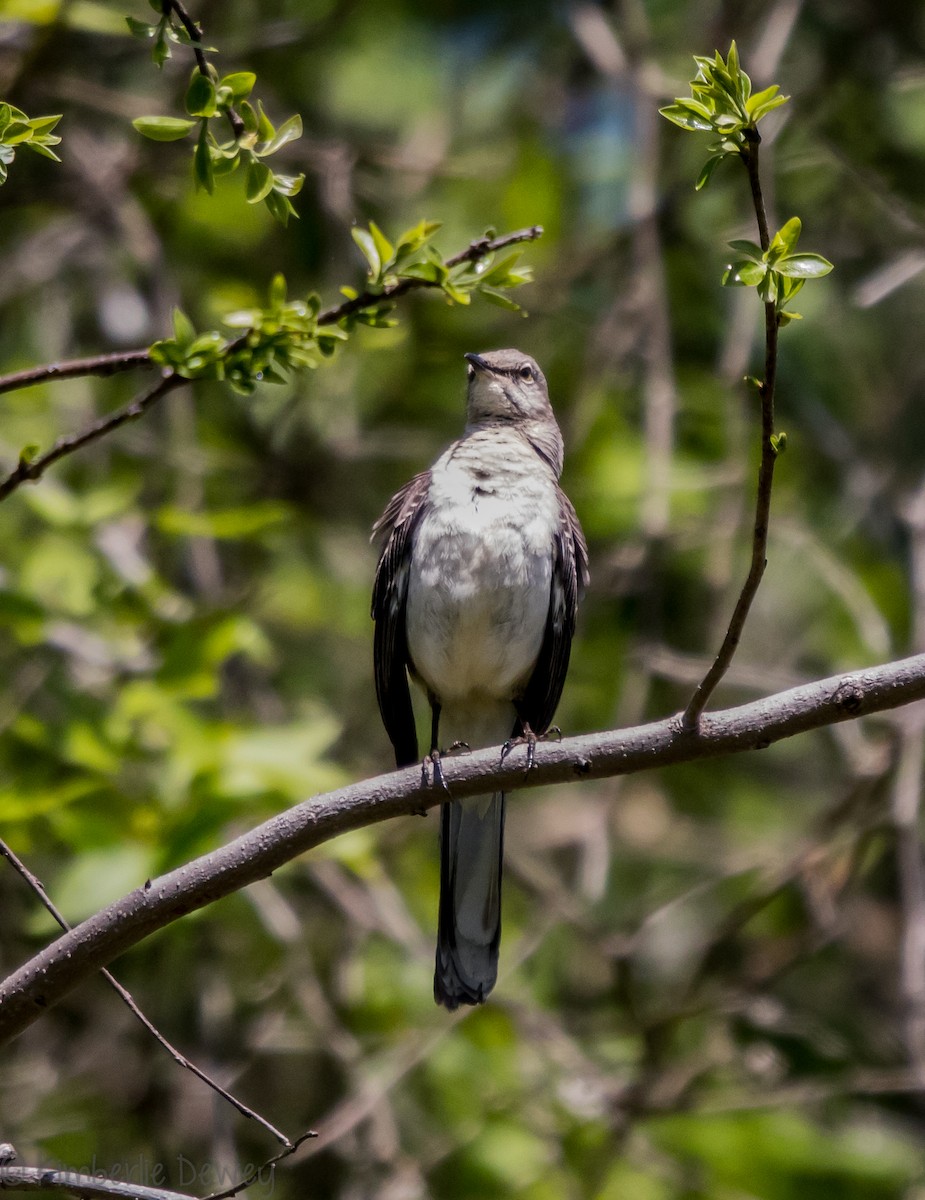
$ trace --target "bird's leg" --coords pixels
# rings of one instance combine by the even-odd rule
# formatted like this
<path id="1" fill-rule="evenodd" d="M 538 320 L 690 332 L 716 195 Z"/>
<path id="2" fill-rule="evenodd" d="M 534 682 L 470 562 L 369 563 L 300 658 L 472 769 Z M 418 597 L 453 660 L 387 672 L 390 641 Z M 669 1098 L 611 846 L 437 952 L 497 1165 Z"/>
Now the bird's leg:
<path id="1" fill-rule="evenodd" d="M 502 745 L 501 760 L 502 765 L 510 752 L 517 746 L 526 745 L 526 775 L 535 765 L 535 750 L 536 742 L 547 735 L 541 735 L 540 739 L 533 731 L 528 722 L 522 720 L 521 725 L 522 731 L 520 735 L 511 737 Z"/>
<path id="2" fill-rule="evenodd" d="M 528 722 L 524 721 L 521 723 L 522 733 L 509 739 L 502 747 L 501 760 L 502 765 L 511 750 L 520 745 L 525 745 L 527 761 L 526 770 L 527 774 L 535 765 L 535 748 L 537 743 L 551 739 L 560 740 L 562 735 L 561 730 L 558 726 L 552 726 L 543 734 L 535 734 Z"/>
<path id="3" fill-rule="evenodd" d="M 444 776 L 441 761 L 441 754 L 438 744 L 438 734 L 441 706 L 432 696 L 430 700 L 432 716 L 430 750 L 422 763 L 422 782 L 426 784 L 430 783 L 434 786 L 440 786 L 449 796 L 449 789 Z M 428 780 L 428 767 L 432 768 L 432 780 Z"/>

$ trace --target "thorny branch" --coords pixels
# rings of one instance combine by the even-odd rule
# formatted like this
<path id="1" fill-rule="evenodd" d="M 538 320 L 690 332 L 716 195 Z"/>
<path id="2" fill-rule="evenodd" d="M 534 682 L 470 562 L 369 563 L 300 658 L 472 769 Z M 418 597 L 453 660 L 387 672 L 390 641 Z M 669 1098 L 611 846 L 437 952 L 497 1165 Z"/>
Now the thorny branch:
<path id="1" fill-rule="evenodd" d="M 393 817 L 412 814 L 442 803 L 445 795 L 422 780 L 419 767 L 409 767 L 297 804 L 225 846 L 134 890 L 57 940 L 0 984 L 0 1044 L 14 1037 L 83 980 L 153 932 L 183 916 L 268 875 L 294 857 L 342 833 Z M 818 681 L 724 712 L 705 714 L 696 733 L 684 729 L 679 716 L 631 729 L 580 736 L 537 747 L 535 769 L 526 773 L 514 754 L 501 763 L 496 747 L 446 761 L 445 778 L 455 798 L 577 780 L 606 778 L 699 759 L 765 748 L 782 738 L 925 699 L 925 653 L 907 659 Z"/>
<path id="2" fill-rule="evenodd" d="M 774 404 L 776 380 L 779 322 L 775 304 L 768 301 L 765 306 L 765 358 L 764 377 L 758 389 L 761 406 L 761 451 L 750 567 L 738 599 L 723 642 L 709 671 L 698 686 L 683 715 L 683 725 L 686 731 L 697 731 L 703 713 L 712 694 L 726 673 L 737 649 L 746 620 L 765 571 L 773 476 L 777 453 L 772 440 L 774 432 Z M 759 165 L 760 134 L 752 129 L 742 156 L 747 170 L 762 250 L 766 252 L 770 244 L 768 221 L 760 184 Z"/>
<path id="3" fill-rule="evenodd" d="M 0 502 L 24 483 L 37 481 L 53 463 L 110 433 L 124 424 L 139 418 L 154 404 L 171 391 L 188 381 L 176 372 L 167 370 L 155 385 L 119 410 L 98 420 L 80 432 L 63 436 L 45 453 L 31 459 L 21 458 L 17 465 L 0 483 Z M 102 355 L 31 368 L 0 377 L 0 393 L 55 379 L 88 376 L 106 376 L 140 366 L 151 366 L 150 350 L 134 350 L 120 353 Z M 415 289 L 440 286 L 429 280 L 414 278 L 403 278 L 377 292 L 368 291 L 321 312 L 317 319 L 317 325 L 332 325 L 364 308 L 393 300 Z M 451 268 L 466 262 L 474 263 L 508 246 L 538 239 L 543 233 L 542 227 L 535 225 L 500 237 L 483 237 L 475 240 L 463 250 L 445 260 L 444 267 Z M 248 338 L 246 333 L 228 343 L 227 349 L 231 351 Z"/>

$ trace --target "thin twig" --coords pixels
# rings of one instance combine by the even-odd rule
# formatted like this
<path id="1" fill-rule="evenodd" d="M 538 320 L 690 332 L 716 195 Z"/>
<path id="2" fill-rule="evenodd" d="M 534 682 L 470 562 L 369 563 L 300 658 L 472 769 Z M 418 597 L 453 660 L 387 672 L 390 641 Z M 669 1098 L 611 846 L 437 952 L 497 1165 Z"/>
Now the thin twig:
<path id="1" fill-rule="evenodd" d="M 286 1146 L 284 1150 L 253 1169 L 237 1183 L 224 1190 L 210 1194 L 203 1200 L 225 1200 L 238 1194 L 259 1180 L 264 1181 L 268 1170 L 272 1174 L 279 1163 L 294 1153 L 307 1141 L 319 1137 L 318 1133 L 313 1130 L 308 1130 Z M 269 1189 L 272 1193 L 272 1181 Z"/>
<path id="2" fill-rule="evenodd" d="M 98 420 L 82 431 L 61 437 L 47 452 L 30 460 L 21 458 L 17 465 L 0 483 L 0 502 L 24 483 L 37 481 L 53 463 L 142 415 L 152 405 L 187 380 L 176 372 L 167 370 L 157 384 L 121 409 Z M 44 380 L 92 375 L 103 376 L 152 363 L 150 351 L 137 350 L 46 365 L 0 377 L 0 393 L 26 387 Z M 362 308 L 388 302 L 414 289 L 440 286 L 429 280 L 406 277 L 376 292 L 366 291 L 323 312 L 317 318 L 317 325 L 333 325 Z M 507 246 L 537 239 L 544 233 L 541 226 L 533 226 L 498 237 L 482 237 L 444 261 L 444 267 L 451 268 L 466 262 L 474 263 Z M 225 344 L 226 355 L 248 342 L 249 330 Z"/>
<path id="3" fill-rule="evenodd" d="M 172 10 L 176 14 L 191 40 L 193 49 L 200 74 L 208 79 L 212 78 L 203 45 L 203 29 L 191 16 L 182 3 L 177 0 L 162 0 L 162 10 L 167 17 Z M 245 133 L 244 120 L 232 105 L 225 110 L 236 141 Z"/>
<path id="4" fill-rule="evenodd" d="M 710 669 L 697 688 L 682 716 L 682 727 L 689 732 L 698 730 L 701 717 L 712 694 L 726 673 L 738 646 L 745 623 L 765 570 L 773 477 L 777 453 L 773 444 L 775 395 L 779 322 L 775 304 L 769 301 L 765 306 L 765 363 L 764 378 L 758 390 L 761 406 L 761 455 L 758 479 L 750 568 L 736 605 L 721 647 Z M 759 134 L 754 130 L 742 157 L 747 169 L 762 250 L 767 252 L 770 242 L 767 217 L 761 190 L 759 171 Z"/>
<path id="5" fill-rule="evenodd" d="M 420 288 L 440 288 L 440 283 L 430 280 L 410 277 L 401 279 L 377 292 L 367 290 L 355 297 L 320 313 L 317 319 L 317 325 L 333 324 L 362 309 L 396 299 L 412 290 Z M 443 266 L 450 269 L 466 262 L 474 263 L 507 246 L 538 239 L 544 232 L 541 226 L 535 225 L 500 237 L 484 237 L 474 240 L 467 248 L 445 260 Z"/>
<path id="6" fill-rule="evenodd" d="M 103 437 L 123 425 L 139 418 L 154 404 L 171 391 L 188 381 L 174 372 L 168 372 L 151 388 L 117 411 L 98 420 L 82 431 L 59 438 L 47 452 L 30 460 L 21 458 L 16 468 L 0 481 L 0 502 L 24 483 L 37 481 L 51 465 L 60 459 Z"/>
<path id="7" fill-rule="evenodd" d="M 43 365 L 0 376 L 0 394 L 46 381 L 87 376 L 105 377 L 141 366 L 153 365 L 149 349 L 139 349 L 130 351 L 113 353 Z"/>
<path id="8" fill-rule="evenodd" d="M 427 785 L 418 767 L 410 767 L 298 803 L 228 844 L 130 892 L 47 947 L 0 984 L 0 1044 L 14 1037 L 86 978 L 155 931 L 269 874 L 296 856 L 343 833 L 441 804 L 444 793 Z M 787 737 L 925 699 L 925 659 L 923 655 L 826 679 L 726 711 L 706 714 L 696 735 L 682 730 L 676 716 L 636 728 L 580 736 L 536 747 L 534 770 L 524 773 L 522 759 L 514 753 L 501 765 L 496 747 L 445 761 L 446 782 L 455 798 L 582 780 L 602 779 L 680 763 L 764 748 Z"/>
<path id="9" fill-rule="evenodd" d="M 131 994 L 107 969 L 103 968 L 100 972 L 106 981 L 117 993 L 136 1018 L 167 1051 L 180 1066 L 188 1070 L 235 1108 L 245 1118 L 254 1120 L 270 1133 L 285 1147 L 284 1154 L 292 1153 L 298 1143 L 294 1143 L 266 1119 L 239 1100 L 173 1046 L 142 1011 Z M 43 884 L 4 841 L 0 838 L 0 853 L 20 876 L 63 931 L 68 932 L 72 927 L 48 895 Z"/>

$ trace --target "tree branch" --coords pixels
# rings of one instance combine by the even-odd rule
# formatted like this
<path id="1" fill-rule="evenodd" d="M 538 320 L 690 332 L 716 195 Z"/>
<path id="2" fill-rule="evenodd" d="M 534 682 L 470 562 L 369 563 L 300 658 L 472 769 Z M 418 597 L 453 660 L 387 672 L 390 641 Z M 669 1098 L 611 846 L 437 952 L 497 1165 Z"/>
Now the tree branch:
<path id="1" fill-rule="evenodd" d="M 185 1193 L 87 1174 L 83 1174 L 67 1169 L 6 1165 L 0 1165 L 0 1190 L 23 1191 L 58 1191 L 85 1198 L 103 1197 L 110 1200 L 196 1200 Z"/>
<path id="2" fill-rule="evenodd" d="M 720 649 L 710 669 L 695 691 L 683 715 L 683 726 L 688 731 L 696 730 L 710 697 L 726 673 L 738 646 L 745 623 L 765 570 L 773 475 L 777 454 L 772 439 L 774 432 L 774 404 L 777 368 L 779 321 L 775 303 L 767 302 L 765 306 L 765 359 L 764 378 L 759 388 L 761 407 L 761 451 L 750 567 Z M 742 156 L 747 170 L 762 250 L 767 251 L 770 244 L 769 230 L 759 177 L 759 156 L 760 136 L 755 128 L 748 137 Z"/>
<path id="3" fill-rule="evenodd" d="M 171 1056 L 178 1065 L 189 1071 L 230 1104 L 245 1118 L 254 1120 L 270 1133 L 284 1148 L 283 1154 L 291 1153 L 296 1147 L 290 1139 L 259 1113 L 251 1109 L 185 1056 L 179 1052 L 142 1011 L 131 994 L 106 968 L 100 971 L 104 979 L 118 995 L 136 1018 Z M 42 883 L 4 841 L 0 838 L 0 854 L 19 875 L 64 932 L 72 928 L 48 895 Z"/>
<path id="4" fill-rule="evenodd" d="M 299 803 L 226 845 L 134 890 L 58 939 L 0 984 L 0 1045 L 14 1037 L 82 981 L 147 936 L 183 916 L 268 875 L 294 857 L 342 833 L 394 817 L 420 812 L 443 802 L 443 790 L 428 785 L 418 767 L 410 767 Z M 501 765 L 497 748 L 445 760 L 444 773 L 452 794 L 457 799 L 489 792 L 621 775 L 683 762 L 763 748 L 796 734 L 925 699 L 925 659 L 923 655 L 818 681 L 734 709 L 704 715 L 696 732 L 686 730 L 677 716 L 632 729 L 587 735 L 536 746 L 536 768 L 525 775 L 522 760 L 511 754 Z"/>
<path id="5" fill-rule="evenodd" d="M 0 393 L 27 387 L 45 381 L 94 375 L 100 377 L 105 377 L 140 366 L 153 366 L 148 348 L 130 351 L 106 354 L 34 367 L 0 377 Z"/>
<path id="6" fill-rule="evenodd" d="M 412 277 L 405 277 L 377 292 L 367 290 L 355 297 L 320 313 L 317 319 L 318 325 L 334 324 L 358 311 L 399 297 L 414 289 L 423 288 L 439 288 L 440 284 L 430 280 Z M 539 239 L 544 231 L 542 226 L 535 225 L 498 237 L 484 237 L 474 240 L 467 248 L 445 260 L 443 265 L 448 269 L 467 262 L 474 263 L 507 246 Z"/>
<path id="7" fill-rule="evenodd" d="M 62 436 L 47 452 L 29 460 L 22 458 L 14 469 L 0 481 L 0 502 L 24 483 L 37 481 L 53 463 L 140 416 L 165 395 L 189 380 L 169 369 L 153 387 L 119 410 L 98 420 L 81 432 Z M 150 350 L 135 350 L 74 360 L 31 368 L 0 377 L 0 393 L 27 387 L 46 380 L 87 376 L 107 376 L 139 366 L 153 366 Z M 427 279 L 404 278 L 378 292 L 366 291 L 320 313 L 317 319 L 318 326 L 335 324 L 363 308 L 377 306 L 419 288 L 431 288 L 440 286 Z M 466 262 L 474 263 L 505 247 L 539 238 L 543 232 L 542 227 L 536 225 L 498 237 L 482 237 L 443 262 L 448 269 Z M 227 342 L 223 352 L 230 353 L 247 341 L 248 331 Z"/>
<path id="8" fill-rule="evenodd" d="M 0 481 L 0 502 L 25 482 L 38 480 L 53 463 L 88 444 L 101 438 L 124 424 L 139 418 L 154 404 L 164 396 L 187 381 L 181 376 L 173 372 L 168 372 L 150 389 L 122 408 L 98 420 L 81 432 L 63 436 L 45 453 L 30 460 L 22 457 L 15 469 Z"/>

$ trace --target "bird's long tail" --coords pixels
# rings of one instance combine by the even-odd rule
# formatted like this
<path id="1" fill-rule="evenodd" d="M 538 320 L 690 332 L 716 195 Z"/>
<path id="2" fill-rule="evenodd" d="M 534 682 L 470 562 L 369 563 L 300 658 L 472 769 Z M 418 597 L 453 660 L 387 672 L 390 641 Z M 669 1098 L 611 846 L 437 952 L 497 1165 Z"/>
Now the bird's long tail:
<path id="1" fill-rule="evenodd" d="M 434 990 L 435 1000 L 452 1011 L 462 1004 L 474 1005 L 484 1001 L 496 982 L 501 930 L 501 888 L 505 799 L 502 793 L 461 801 L 449 801 L 442 805 L 441 828 L 441 879 Z"/>

